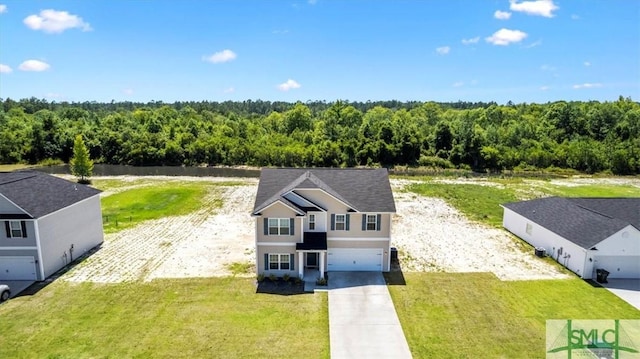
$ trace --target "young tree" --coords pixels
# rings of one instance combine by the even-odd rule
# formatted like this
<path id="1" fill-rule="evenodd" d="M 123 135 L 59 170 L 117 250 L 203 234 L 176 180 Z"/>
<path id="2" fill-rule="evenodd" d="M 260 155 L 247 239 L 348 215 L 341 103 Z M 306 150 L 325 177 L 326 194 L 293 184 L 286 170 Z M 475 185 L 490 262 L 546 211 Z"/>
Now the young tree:
<path id="1" fill-rule="evenodd" d="M 87 177 L 91 177 L 93 169 L 93 161 L 89 157 L 89 153 L 85 145 L 83 140 L 82 135 L 77 135 L 74 142 L 73 155 L 70 161 L 70 168 L 73 175 L 80 178 L 78 181 L 80 183 L 87 183 L 88 181 Z"/>

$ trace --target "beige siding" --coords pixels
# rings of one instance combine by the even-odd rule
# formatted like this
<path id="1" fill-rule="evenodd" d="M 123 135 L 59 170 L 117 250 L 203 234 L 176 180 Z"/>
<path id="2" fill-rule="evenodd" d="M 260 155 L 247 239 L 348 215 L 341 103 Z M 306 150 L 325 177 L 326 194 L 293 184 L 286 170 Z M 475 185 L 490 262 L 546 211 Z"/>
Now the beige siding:
<path id="1" fill-rule="evenodd" d="M 284 275 L 284 274 L 288 274 L 292 277 L 298 277 L 298 269 L 300 264 L 298 261 L 298 256 L 296 252 L 295 243 L 293 243 L 289 246 L 279 245 L 259 245 L 256 247 L 257 259 L 257 274 L 263 274 L 267 276 L 273 274 L 280 277 Z M 294 266 L 293 270 L 265 270 L 265 261 L 264 255 L 269 253 L 276 254 L 290 254 L 294 256 L 295 260 Z"/>
<path id="2" fill-rule="evenodd" d="M 295 243 L 301 240 L 302 226 L 300 217 L 296 217 L 296 213 L 290 208 L 280 203 L 275 203 L 275 204 L 263 211 L 262 212 L 262 216 L 256 217 L 256 238 L 257 242 L 288 242 Z M 293 235 L 264 235 L 264 218 L 294 218 L 295 224 Z"/>
<path id="3" fill-rule="evenodd" d="M 326 225 L 328 238 L 335 237 L 348 237 L 359 238 L 363 237 L 376 238 L 386 238 L 390 237 L 390 222 L 391 214 L 387 213 L 381 214 L 381 231 L 362 231 L 362 216 L 368 214 L 375 215 L 379 213 L 347 213 L 348 207 L 338 200 L 329 195 L 325 191 L 317 190 L 304 189 L 295 191 L 301 194 L 302 196 L 327 209 L 327 223 Z M 343 230 L 331 230 L 331 214 L 350 214 L 350 226 L 349 231 Z"/>

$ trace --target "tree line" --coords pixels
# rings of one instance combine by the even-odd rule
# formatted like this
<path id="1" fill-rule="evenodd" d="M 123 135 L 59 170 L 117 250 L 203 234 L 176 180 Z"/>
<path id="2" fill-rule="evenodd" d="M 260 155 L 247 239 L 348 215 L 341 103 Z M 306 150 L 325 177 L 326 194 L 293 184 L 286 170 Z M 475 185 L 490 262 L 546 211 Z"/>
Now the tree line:
<path id="1" fill-rule="evenodd" d="M 561 168 L 591 173 L 609 171 L 615 174 L 640 174 L 640 104 L 621 96 L 616 102 L 573 102 L 561 101 L 543 104 L 508 104 L 460 102 L 453 103 L 384 101 L 376 102 L 321 101 L 302 103 L 271 102 L 267 101 L 146 103 L 120 102 L 103 103 L 91 102 L 76 103 L 54 102 L 32 98 L 15 101 L 10 99 L 0 100 L 0 163 L 37 163 L 50 159 L 68 162 L 72 155 L 75 137 L 82 134 L 90 156 L 96 163 L 141 165 L 236 165 L 300 167 L 305 166 L 388 166 L 401 165 L 452 168 L 469 168 L 482 171 Z"/>

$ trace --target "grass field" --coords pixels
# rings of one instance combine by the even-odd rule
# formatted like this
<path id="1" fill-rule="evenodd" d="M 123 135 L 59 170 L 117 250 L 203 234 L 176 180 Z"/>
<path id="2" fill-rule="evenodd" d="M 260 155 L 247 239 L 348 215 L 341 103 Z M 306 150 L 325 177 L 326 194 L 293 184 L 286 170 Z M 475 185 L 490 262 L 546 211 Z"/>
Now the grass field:
<path id="1" fill-rule="evenodd" d="M 503 211 L 500 204 L 542 196 L 593 197 L 640 197 L 640 187 L 624 184 L 588 184 L 569 186 L 553 184 L 545 180 L 503 179 L 499 178 L 488 180 L 488 185 L 484 185 L 469 183 L 442 183 L 434 182 L 433 179 L 425 178 L 422 183 L 417 183 L 407 186 L 407 190 L 424 196 L 442 198 L 472 220 L 480 222 L 496 227 L 502 227 L 502 219 Z"/>
<path id="2" fill-rule="evenodd" d="M 103 227 L 105 233 L 111 233 L 134 226 L 143 221 L 172 216 L 187 214 L 205 207 L 204 199 L 210 191 L 214 190 L 216 185 L 204 182 L 179 183 L 175 182 L 146 185 L 138 183 L 139 187 L 132 188 L 104 197 L 101 201 L 103 217 Z M 101 181 L 95 181 L 94 186 L 100 189 L 116 188 L 123 185 L 122 181 L 112 180 L 105 180 Z M 213 209 L 221 206 L 221 200 L 205 204 Z"/>
<path id="3" fill-rule="evenodd" d="M 389 289 L 407 340 L 415 358 L 533 358 L 544 357 L 545 339 L 545 323 L 547 319 L 640 319 L 640 312 L 603 288 L 595 288 L 580 279 L 533 281 L 501 281 L 491 274 L 481 273 L 405 273 L 406 286 L 390 285 Z"/>
<path id="4" fill-rule="evenodd" d="M 139 282 L 115 285 L 74 284 L 55 282 L 34 295 L 16 298 L 0 306 L 0 358 L 237 358 L 289 357 L 294 358 L 325 358 L 329 356 L 328 306 L 326 293 L 290 296 L 255 294 L 254 280 L 234 278 L 205 278 L 180 280 L 158 280 L 147 283 Z"/>

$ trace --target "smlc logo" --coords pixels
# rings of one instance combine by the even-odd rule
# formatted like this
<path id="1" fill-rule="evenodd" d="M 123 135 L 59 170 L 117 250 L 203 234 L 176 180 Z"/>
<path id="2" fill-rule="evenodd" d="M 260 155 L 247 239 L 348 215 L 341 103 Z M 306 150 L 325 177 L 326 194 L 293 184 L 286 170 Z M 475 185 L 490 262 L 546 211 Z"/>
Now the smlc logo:
<path id="1" fill-rule="evenodd" d="M 546 324 L 547 334 L 547 343 L 546 348 L 547 358 L 640 358 L 640 320 L 548 320 Z"/>

